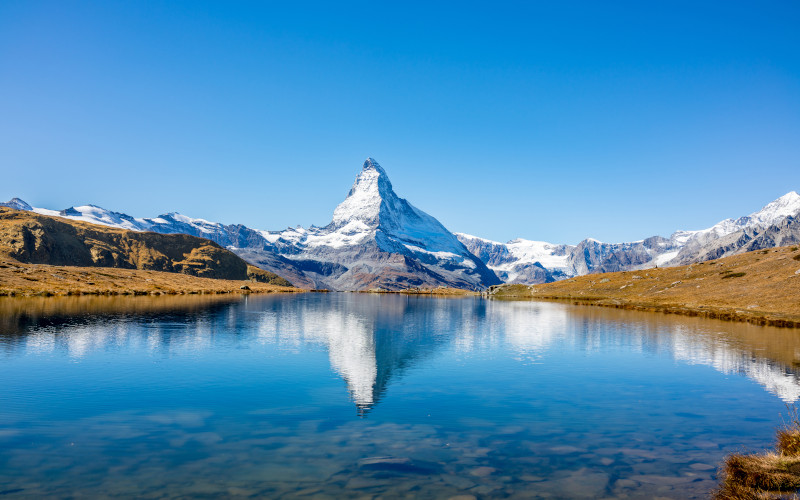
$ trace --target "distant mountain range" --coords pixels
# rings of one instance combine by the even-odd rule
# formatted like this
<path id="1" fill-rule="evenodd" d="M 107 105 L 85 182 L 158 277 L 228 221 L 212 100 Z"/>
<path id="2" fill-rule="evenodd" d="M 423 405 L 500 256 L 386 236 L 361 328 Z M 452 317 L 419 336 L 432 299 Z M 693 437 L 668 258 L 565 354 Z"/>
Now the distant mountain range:
<path id="1" fill-rule="evenodd" d="M 793 191 L 770 203 L 757 212 L 735 219 L 726 219 L 707 229 L 692 231 L 676 231 L 668 238 L 653 236 L 643 240 L 625 243 L 606 243 L 587 238 L 576 245 L 558 245 L 545 242 L 517 239 L 501 243 L 461 233 L 455 235 L 504 282 L 530 284 L 550 282 L 589 273 L 610 272 L 680 265 L 728 256 L 753 250 L 800 243 L 800 195 Z"/>
<path id="2" fill-rule="evenodd" d="M 763 248 L 800 242 L 800 194 L 790 192 L 749 216 L 725 220 L 708 229 L 696 231 L 677 231 L 668 238 L 657 236 L 630 243 L 605 243 L 590 239 L 569 245 L 519 239 L 501 243 L 461 233 L 451 233 L 436 219 L 397 196 L 385 171 L 375 160 L 368 157 L 346 198 L 334 211 L 332 222 L 323 227 L 291 228 L 281 231 L 255 230 L 239 224 L 228 225 L 171 213 L 152 218 L 137 218 L 91 205 L 72 207 L 59 211 L 33 207 L 16 197 L 1 206 L 137 231 L 186 234 L 209 239 L 230 250 L 251 264 L 284 277 L 297 286 L 338 290 L 398 289 L 443 286 L 478 290 L 501 282 L 534 284 L 553 281 L 583 274 L 685 264 Z"/>

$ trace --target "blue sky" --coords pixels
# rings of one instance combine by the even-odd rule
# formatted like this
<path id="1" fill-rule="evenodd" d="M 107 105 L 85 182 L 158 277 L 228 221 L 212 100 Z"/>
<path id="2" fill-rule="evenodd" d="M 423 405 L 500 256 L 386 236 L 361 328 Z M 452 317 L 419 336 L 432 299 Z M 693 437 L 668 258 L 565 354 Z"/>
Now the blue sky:
<path id="1" fill-rule="evenodd" d="M 273 230 L 295 225 L 326 224 L 350 187 L 367 155 L 384 165 L 399 195 L 438 218 L 448 228 L 502 241 L 517 237 L 573 244 L 587 236 L 606 241 L 628 241 L 675 230 L 704 228 L 726 217 L 743 215 L 800 186 L 800 2 L 376 2 L 256 2 L 148 1 L 50 2 L 3 0 L 0 13 L 0 198 L 21 197 L 36 206 L 57 208 L 89 203 L 143 217 L 176 210 L 191 216 Z"/>

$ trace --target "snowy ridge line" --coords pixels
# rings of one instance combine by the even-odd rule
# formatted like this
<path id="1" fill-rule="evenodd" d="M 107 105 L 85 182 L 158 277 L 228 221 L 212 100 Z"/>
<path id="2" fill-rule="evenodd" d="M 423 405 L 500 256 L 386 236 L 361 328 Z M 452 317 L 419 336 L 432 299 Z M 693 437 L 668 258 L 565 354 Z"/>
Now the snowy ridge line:
<path id="1" fill-rule="evenodd" d="M 250 263 L 284 277 L 299 286 L 337 290 L 360 290 L 373 288 L 393 290 L 415 287 L 445 286 L 478 290 L 500 282 L 496 275 L 435 218 L 396 195 L 385 171 L 373 158 L 367 158 L 345 200 L 335 208 L 331 223 L 324 227 L 298 227 L 277 231 L 256 230 L 242 225 L 228 225 L 186 216 L 175 212 L 151 218 L 137 218 L 91 205 L 78 206 L 59 211 L 33 207 L 16 198 L 2 205 L 47 215 L 131 230 L 189 234 L 209 239 L 229 249 Z"/>
<path id="2" fill-rule="evenodd" d="M 726 219 L 709 228 L 691 231 L 676 231 L 668 238 L 657 236 L 638 241 L 619 243 L 605 243 L 589 237 L 576 245 L 561 245 L 519 238 L 503 243 L 463 233 L 455 233 L 459 240 L 505 282 L 529 284 L 542 283 L 595 272 L 608 272 L 680 265 L 735 254 L 753 246 L 743 246 L 768 228 L 779 225 L 800 217 L 800 194 L 793 191 L 771 202 L 758 211 L 736 219 Z M 775 238 L 766 238 L 756 245 L 775 245 L 775 241 L 781 241 L 785 244 L 794 242 L 794 232 L 800 233 L 800 228 L 791 229 L 792 236 L 781 238 L 790 229 L 785 230 Z M 744 231 L 750 232 L 739 243 L 735 236 Z"/>
<path id="3" fill-rule="evenodd" d="M 368 157 L 344 201 L 335 208 L 331 223 L 324 227 L 291 227 L 281 231 L 256 230 L 240 225 L 226 225 L 173 212 L 152 218 L 138 218 L 92 205 L 72 207 L 60 211 L 33 207 L 17 197 L 0 205 L 41 214 L 132 230 L 190 234 L 210 239 L 233 251 L 252 264 L 285 277 L 303 286 L 344 290 L 372 288 L 398 289 L 419 286 L 451 286 L 476 289 L 501 282 L 530 284 L 550 282 L 584 274 L 680 265 L 731 255 L 750 250 L 800 242 L 800 196 L 794 190 L 771 202 L 758 211 L 736 219 L 726 219 L 705 230 L 676 231 L 668 238 L 657 236 L 633 242 L 605 243 L 589 237 L 574 246 L 519 238 L 503 243 L 463 233 L 451 233 L 438 220 L 396 195 L 385 171 L 374 159 Z"/>

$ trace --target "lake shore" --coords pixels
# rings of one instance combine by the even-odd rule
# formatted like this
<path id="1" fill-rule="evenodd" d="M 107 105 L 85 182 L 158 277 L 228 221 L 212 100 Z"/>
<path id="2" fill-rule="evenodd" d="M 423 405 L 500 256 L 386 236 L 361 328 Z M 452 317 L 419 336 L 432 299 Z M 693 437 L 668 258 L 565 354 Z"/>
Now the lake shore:
<path id="1" fill-rule="evenodd" d="M 800 327 L 800 248 L 794 246 L 762 250 L 686 266 L 588 275 L 542 285 L 502 285 L 490 288 L 484 296 L 501 299 L 527 299 L 565 301 L 575 304 L 600 306 L 641 311 L 704 317 L 772 326 L 796 328 Z"/>
<path id="2" fill-rule="evenodd" d="M 246 280 L 234 280 L 203 278 L 179 273 L 131 269 L 111 268 L 60 266 L 40 264 L 27 264 L 4 260 L 0 265 L 0 296 L 61 296 L 84 295 L 163 295 L 208 294 L 273 293 L 300 293 L 306 290 L 290 286 L 282 286 Z"/>
<path id="3" fill-rule="evenodd" d="M 391 294 L 412 295 L 450 296 L 479 296 L 482 294 L 476 291 L 445 287 L 436 287 L 434 288 L 412 288 L 400 290 L 369 290 L 359 291 L 359 293 Z"/>

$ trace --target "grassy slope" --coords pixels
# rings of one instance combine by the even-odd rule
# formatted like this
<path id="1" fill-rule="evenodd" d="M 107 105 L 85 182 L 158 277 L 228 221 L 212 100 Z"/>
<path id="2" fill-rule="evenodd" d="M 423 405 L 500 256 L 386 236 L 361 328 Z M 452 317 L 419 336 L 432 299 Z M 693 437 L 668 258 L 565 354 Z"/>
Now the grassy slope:
<path id="1" fill-rule="evenodd" d="M 0 295 L 90 293 L 183 293 L 196 292 L 223 293 L 241 289 L 245 285 L 254 291 L 276 291 L 292 287 L 289 282 L 272 273 L 251 266 L 233 253 L 206 239 L 180 234 L 163 234 L 129 231 L 0 207 Z"/>
<path id="2" fill-rule="evenodd" d="M 0 255 L 23 263 L 94 267 L 108 267 L 175 272 L 210 278 L 247 279 L 247 265 L 242 259 L 209 240 L 181 234 L 170 235 L 131 231 L 3 208 L 0 212 Z"/>
<path id="3" fill-rule="evenodd" d="M 489 295 L 500 298 L 517 298 L 566 299 L 574 302 L 624 308 L 704 316 L 780 326 L 800 326 L 800 249 L 796 247 L 783 247 L 752 252 L 689 266 L 587 275 L 553 283 L 532 286 L 518 285 L 504 285 L 491 291 Z"/>
<path id="4" fill-rule="evenodd" d="M 11 295 L 31 296 L 36 295 L 133 294 L 233 293 L 248 292 L 240 287 L 246 286 L 253 292 L 259 293 L 280 292 L 302 292 L 300 288 L 242 280 L 230 280 L 205 278 L 178 273 L 130 269 L 65 266 L 55 266 L 40 264 L 26 264 L 0 260 L 0 296 Z"/>

